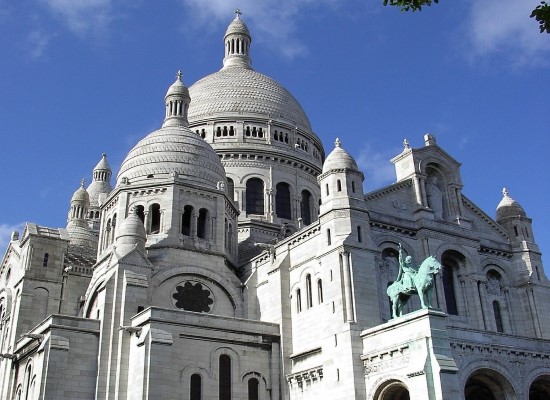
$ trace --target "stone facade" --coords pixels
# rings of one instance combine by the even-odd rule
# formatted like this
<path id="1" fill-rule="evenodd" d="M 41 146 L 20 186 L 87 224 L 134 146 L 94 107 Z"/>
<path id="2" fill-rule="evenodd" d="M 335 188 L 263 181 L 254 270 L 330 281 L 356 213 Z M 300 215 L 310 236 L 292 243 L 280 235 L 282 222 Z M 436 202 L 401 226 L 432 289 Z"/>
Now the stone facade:
<path id="1" fill-rule="evenodd" d="M 550 318 L 544 307 L 550 302 L 550 287 L 527 213 L 505 190 L 494 220 L 463 195 L 460 164 L 441 148 L 433 135 L 426 135 L 423 148 L 411 148 L 408 143 L 394 159 L 397 182 L 367 194 L 363 193 L 363 173 L 338 139 L 328 157 L 298 101 L 277 82 L 251 69 L 250 52 L 252 36 L 238 13 L 225 34 L 223 69 L 186 88 L 179 73 L 164 98 L 165 118 L 161 128 L 147 135 L 127 154 L 112 188 L 111 171 L 105 153 L 94 169 L 92 182 L 86 189 L 83 181 L 70 200 L 67 228 L 50 228 L 28 223 L 21 235 L 15 231 L 0 264 L 0 399 L 289 399 L 465 399 L 550 399 Z M 432 309 L 421 309 L 417 297 L 411 297 L 401 317 L 393 318 L 386 288 L 397 279 L 402 255 L 411 256 L 415 266 L 432 254 L 442 263 L 442 271 L 434 276 Z"/>

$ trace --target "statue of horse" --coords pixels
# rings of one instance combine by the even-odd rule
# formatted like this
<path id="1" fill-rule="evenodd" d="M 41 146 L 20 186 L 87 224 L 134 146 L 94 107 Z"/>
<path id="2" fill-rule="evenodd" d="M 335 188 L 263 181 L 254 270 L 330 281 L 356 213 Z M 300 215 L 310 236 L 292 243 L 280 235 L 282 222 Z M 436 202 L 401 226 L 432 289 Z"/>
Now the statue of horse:
<path id="1" fill-rule="evenodd" d="M 422 308 L 431 308 L 431 295 L 433 288 L 433 275 L 439 273 L 442 267 L 440 262 L 433 256 L 430 256 L 423 261 L 413 279 L 414 285 L 414 289 L 409 291 L 405 291 L 403 285 L 398 281 L 391 284 L 387 289 L 387 293 L 392 302 L 392 317 L 395 318 L 402 315 L 403 308 L 412 294 L 417 294 L 419 295 Z"/>

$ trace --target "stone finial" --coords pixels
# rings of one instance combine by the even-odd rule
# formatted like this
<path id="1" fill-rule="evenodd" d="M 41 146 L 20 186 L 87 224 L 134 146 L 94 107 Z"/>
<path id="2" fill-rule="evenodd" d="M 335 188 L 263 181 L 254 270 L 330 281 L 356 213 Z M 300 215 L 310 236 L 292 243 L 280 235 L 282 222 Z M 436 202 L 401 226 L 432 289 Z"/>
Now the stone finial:
<path id="1" fill-rule="evenodd" d="M 335 143 L 335 147 L 341 147 L 341 142 L 339 138 L 336 138 Z"/>
<path id="2" fill-rule="evenodd" d="M 85 188 L 85 180 L 83 177 L 81 180 L 81 188 Z"/>
<path id="3" fill-rule="evenodd" d="M 428 133 L 424 135 L 425 145 L 425 146 L 429 146 L 436 145 L 436 139 L 434 135 Z"/>
<path id="4" fill-rule="evenodd" d="M 405 151 L 406 150 L 410 149 L 410 144 L 408 140 L 408 139 L 405 138 L 403 141 L 403 146 Z"/>
<path id="5" fill-rule="evenodd" d="M 182 82 L 182 74 L 181 69 L 177 71 L 176 78 L 178 80 L 181 82 Z"/>
<path id="6" fill-rule="evenodd" d="M 19 232 L 15 230 L 14 230 L 11 235 L 11 241 L 15 241 L 19 240 Z"/>
<path id="7" fill-rule="evenodd" d="M 509 193 L 507 188 L 505 186 L 502 190 L 502 193 L 504 197 L 509 197 Z"/>

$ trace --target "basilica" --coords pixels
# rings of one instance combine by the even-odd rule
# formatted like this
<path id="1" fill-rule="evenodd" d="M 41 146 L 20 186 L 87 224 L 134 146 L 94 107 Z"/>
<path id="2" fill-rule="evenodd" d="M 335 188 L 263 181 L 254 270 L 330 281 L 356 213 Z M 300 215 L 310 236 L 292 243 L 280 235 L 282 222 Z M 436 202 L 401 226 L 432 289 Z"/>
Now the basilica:
<path id="1" fill-rule="evenodd" d="M 402 151 L 392 158 L 396 176 L 395 183 L 364 194 L 364 175 L 347 149 L 354 145 L 336 139 L 326 151 L 300 104 L 285 87 L 251 67 L 252 35 L 238 12 L 225 31 L 223 68 L 186 87 L 179 71 L 164 97 L 164 120 L 159 99 L 159 129 L 148 134 L 129 151 L 115 178 L 105 153 L 93 170 L 89 186 L 82 182 L 68 203 L 67 225 L 62 229 L 27 223 L 23 232 L 14 232 L 0 263 L 0 400 L 52 399 L 319 400 L 323 399 L 426 400 L 541 400 L 550 398 L 550 314 L 545 309 L 550 302 L 550 281 L 546 277 L 529 215 L 505 188 L 495 213 L 484 211 L 462 193 L 461 164 L 437 144 L 436 136 L 425 134 L 423 147 L 414 148 L 405 140 Z"/>

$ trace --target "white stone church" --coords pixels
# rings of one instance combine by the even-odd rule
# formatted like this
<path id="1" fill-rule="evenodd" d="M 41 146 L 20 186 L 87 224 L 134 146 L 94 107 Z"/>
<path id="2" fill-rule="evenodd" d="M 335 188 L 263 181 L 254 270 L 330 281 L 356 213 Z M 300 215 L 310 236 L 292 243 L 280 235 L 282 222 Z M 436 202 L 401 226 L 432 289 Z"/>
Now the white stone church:
<path id="1" fill-rule="evenodd" d="M 286 88 L 250 67 L 251 34 L 238 13 L 225 32 L 223 68 L 186 88 L 179 74 L 165 96 L 165 116 L 161 127 L 138 142 L 125 158 L 112 187 L 110 167 L 104 154 L 93 171 L 91 185 L 82 184 L 71 198 L 66 229 L 27 224 L 23 233 L 14 232 L 0 264 L 0 399 L 142 399 L 231 400 L 365 399 L 388 400 L 535 400 L 550 399 L 550 287 L 527 213 L 505 190 L 493 218 L 462 194 L 460 163 L 438 145 L 433 135 L 425 135 L 425 146 L 413 149 L 405 140 L 402 152 L 393 158 L 397 182 L 370 193 L 363 193 L 363 174 L 345 148 L 354 144 L 337 141 L 327 156 L 302 107 Z M 411 296 L 401 315 L 393 318 L 387 287 L 398 278 L 404 256 L 417 266 L 431 254 L 443 265 L 432 279 L 431 308 L 422 308 L 418 296 Z"/>

